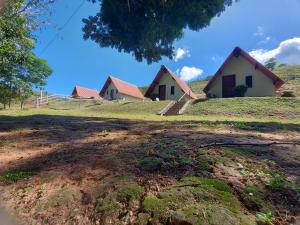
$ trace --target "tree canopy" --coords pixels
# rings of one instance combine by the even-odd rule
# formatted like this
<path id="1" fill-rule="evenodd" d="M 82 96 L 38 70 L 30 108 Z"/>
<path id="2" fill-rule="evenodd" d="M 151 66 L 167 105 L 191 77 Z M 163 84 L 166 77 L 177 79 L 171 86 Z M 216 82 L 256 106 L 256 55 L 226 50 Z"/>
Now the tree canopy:
<path id="1" fill-rule="evenodd" d="M 97 43 L 102 47 L 111 47 L 116 49 L 121 52 L 132 53 L 137 61 L 147 60 L 148 63 L 157 62 L 164 56 L 172 59 L 174 55 L 174 49 L 173 45 L 174 41 L 182 38 L 184 34 L 184 29 L 188 28 L 192 30 L 197 31 L 209 25 L 212 18 L 218 15 L 225 10 L 226 6 L 231 5 L 233 0 L 141 0 L 91 0 L 94 4 L 98 2 L 100 8 L 98 13 L 83 20 L 84 24 L 83 30 L 84 34 L 84 39 L 90 39 Z"/>
<path id="2" fill-rule="evenodd" d="M 265 64 L 266 67 L 271 70 L 274 70 L 277 65 L 277 63 L 276 58 L 270 58 Z"/>
<path id="3" fill-rule="evenodd" d="M 0 103 L 5 105 L 10 103 L 13 99 L 22 98 L 32 92 L 32 88 L 45 85 L 45 79 L 53 72 L 45 60 L 37 57 L 33 52 L 35 41 L 31 34 L 33 27 L 28 14 L 19 10 L 24 7 L 25 1 L 23 0 L 10 0 L 7 4 L 4 11 L 0 16 L 0 88 Z"/>

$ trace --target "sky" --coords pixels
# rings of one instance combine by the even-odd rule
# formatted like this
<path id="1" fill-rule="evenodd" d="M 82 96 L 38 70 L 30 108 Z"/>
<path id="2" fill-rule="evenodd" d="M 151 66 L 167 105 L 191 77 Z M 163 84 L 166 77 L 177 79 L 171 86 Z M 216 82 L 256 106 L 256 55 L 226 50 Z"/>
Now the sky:
<path id="1" fill-rule="evenodd" d="M 131 54 L 121 53 L 114 49 L 108 48 L 102 48 L 90 40 L 83 40 L 82 19 L 95 14 L 99 9 L 99 5 L 84 0 L 58 0 L 53 6 L 53 12 L 48 25 L 36 33 L 37 43 L 35 51 L 38 56 L 47 60 L 54 72 L 48 80 L 44 89 L 50 93 L 61 94 L 71 94 L 73 87 L 77 85 L 100 90 L 110 74 L 137 86 L 145 86 L 150 84 L 159 70 L 161 65 L 165 65 L 176 73 L 185 81 L 191 81 L 197 79 L 203 79 L 209 75 L 213 75 L 236 46 L 241 47 L 262 63 L 266 62 L 270 58 L 275 57 L 279 63 L 292 64 L 300 64 L 300 0 L 241 0 L 229 7 L 220 16 L 213 19 L 208 27 L 197 32 L 186 30 L 183 38 L 174 43 L 176 54 L 173 60 L 165 58 L 161 61 L 150 65 L 145 62 L 137 62 Z M 64 29 L 59 29 L 77 9 L 81 5 L 79 10 L 72 18 Z"/>

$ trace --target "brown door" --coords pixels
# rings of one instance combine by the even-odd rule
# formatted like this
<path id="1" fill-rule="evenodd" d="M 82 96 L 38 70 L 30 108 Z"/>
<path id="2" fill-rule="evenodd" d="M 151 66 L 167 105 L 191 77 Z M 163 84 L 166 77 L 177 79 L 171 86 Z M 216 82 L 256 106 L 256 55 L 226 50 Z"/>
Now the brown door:
<path id="1" fill-rule="evenodd" d="M 223 98 L 227 98 L 234 97 L 234 93 L 233 91 L 236 84 L 236 80 L 235 75 L 226 75 L 228 76 L 223 76 L 222 79 L 222 94 Z"/>
<path id="2" fill-rule="evenodd" d="M 165 100 L 166 98 L 166 85 L 159 85 L 159 99 L 161 100 Z"/>
<path id="3" fill-rule="evenodd" d="M 114 100 L 114 90 L 112 89 L 110 93 L 110 96 L 111 100 Z"/>

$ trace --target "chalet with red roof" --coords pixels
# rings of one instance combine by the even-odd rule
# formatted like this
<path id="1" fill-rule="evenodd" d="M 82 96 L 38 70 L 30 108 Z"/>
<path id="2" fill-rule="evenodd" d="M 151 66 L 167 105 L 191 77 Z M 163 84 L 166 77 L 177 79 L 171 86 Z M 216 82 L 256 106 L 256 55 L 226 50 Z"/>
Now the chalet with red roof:
<path id="1" fill-rule="evenodd" d="M 144 96 L 139 89 L 139 88 L 134 85 L 131 84 L 121 80 L 112 76 L 109 76 L 100 92 L 100 96 L 107 100 L 136 100 L 144 100 L 145 98 Z"/>
<path id="2" fill-rule="evenodd" d="M 254 97 L 275 96 L 277 90 L 285 83 L 272 72 L 252 57 L 245 51 L 238 47 L 236 47 L 223 64 L 217 72 L 210 80 L 206 86 L 203 91 L 205 92 L 208 97 L 229 98 L 234 96 L 234 87 L 242 85 L 247 86 L 247 91 L 245 94 L 246 97 Z"/>
<path id="3" fill-rule="evenodd" d="M 152 99 L 159 98 L 159 100 L 179 100 L 184 94 L 186 99 L 197 99 L 197 96 L 186 83 L 177 76 L 169 69 L 165 66 L 162 66 L 156 76 L 152 83 L 146 92 L 145 97 L 151 98 Z"/>
<path id="4" fill-rule="evenodd" d="M 75 86 L 73 90 L 72 95 L 73 98 L 90 99 L 96 99 L 96 100 L 100 99 L 100 96 L 97 90 L 95 90 L 83 87 L 77 86 Z"/>

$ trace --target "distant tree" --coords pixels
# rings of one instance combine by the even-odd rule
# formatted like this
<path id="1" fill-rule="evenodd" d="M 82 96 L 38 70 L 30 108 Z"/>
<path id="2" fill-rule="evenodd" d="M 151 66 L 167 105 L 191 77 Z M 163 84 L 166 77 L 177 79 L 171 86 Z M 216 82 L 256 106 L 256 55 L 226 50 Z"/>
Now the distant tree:
<path id="1" fill-rule="evenodd" d="M 45 80 L 52 72 L 46 61 L 37 57 L 33 52 L 35 42 L 31 34 L 33 29 L 32 22 L 27 13 L 20 13 L 20 9 L 24 7 L 25 0 L 10 0 L 5 7 L 4 11 L 0 16 L 0 87 L 4 87 L 0 89 L 0 102 L 4 105 L 10 106 L 12 101 L 20 96 L 20 89 L 24 93 L 29 93 L 29 88 L 39 87 L 45 85 Z"/>
<path id="2" fill-rule="evenodd" d="M 277 58 L 272 58 L 268 60 L 265 64 L 266 67 L 271 70 L 274 70 L 277 64 L 276 59 Z"/>
<path id="3" fill-rule="evenodd" d="M 287 66 L 287 64 L 279 64 L 278 67 L 283 67 Z"/>
<path id="4" fill-rule="evenodd" d="M 84 33 L 84 39 L 91 39 L 102 47 L 111 47 L 116 49 L 121 52 L 132 53 L 137 61 L 147 60 L 148 63 L 157 62 L 164 56 L 172 59 L 174 55 L 174 49 L 173 45 L 174 41 L 182 38 L 184 34 L 184 29 L 188 28 L 192 30 L 197 31 L 209 25 L 212 18 L 220 14 L 227 6 L 231 5 L 233 0 L 163 0 L 89 0 L 94 3 L 99 2 L 100 11 L 94 16 L 83 19 L 84 25 L 83 31 Z"/>

